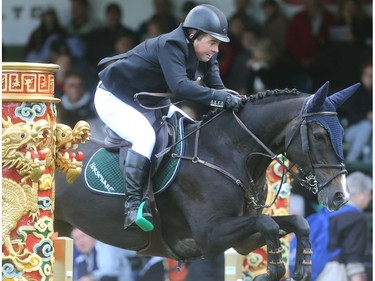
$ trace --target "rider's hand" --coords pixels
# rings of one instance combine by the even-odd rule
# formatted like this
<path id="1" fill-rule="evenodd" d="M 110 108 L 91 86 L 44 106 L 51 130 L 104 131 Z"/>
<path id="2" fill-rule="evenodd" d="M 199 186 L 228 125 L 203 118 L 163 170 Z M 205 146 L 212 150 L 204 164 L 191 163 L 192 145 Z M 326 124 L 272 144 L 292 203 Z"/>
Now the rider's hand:
<path id="1" fill-rule="evenodd" d="M 214 94 L 213 98 L 210 103 L 210 106 L 215 107 L 222 108 L 236 112 L 238 112 L 244 105 L 247 101 L 246 97 L 233 94 L 230 93 L 225 91 L 218 91 L 218 92 Z"/>
<path id="2" fill-rule="evenodd" d="M 229 94 L 228 93 L 226 100 L 224 104 L 224 108 L 228 110 L 233 110 L 231 111 L 238 112 L 243 107 L 246 102 L 244 98 L 240 96 Z"/>

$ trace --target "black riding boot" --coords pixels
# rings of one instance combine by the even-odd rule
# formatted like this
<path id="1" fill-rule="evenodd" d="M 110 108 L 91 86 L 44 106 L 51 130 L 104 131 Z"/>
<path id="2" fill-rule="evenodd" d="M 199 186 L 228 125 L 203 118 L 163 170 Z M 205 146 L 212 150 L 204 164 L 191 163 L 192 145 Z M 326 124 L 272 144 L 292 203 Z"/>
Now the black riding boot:
<path id="1" fill-rule="evenodd" d="M 138 223 L 139 221 L 137 218 L 138 213 L 138 209 L 141 203 L 142 197 L 143 192 L 147 187 L 149 179 L 150 167 L 151 164 L 149 159 L 131 149 L 129 149 L 127 153 L 125 167 L 124 166 L 125 183 L 126 187 L 125 206 L 125 216 L 124 229 L 133 228 L 136 226 L 136 219 Z M 148 221 L 152 222 L 152 215 L 147 201 L 143 208 L 143 218 L 140 218 L 141 222 L 137 224 L 144 230 L 148 232 L 147 226 L 142 228 L 142 219 L 147 225 Z"/>

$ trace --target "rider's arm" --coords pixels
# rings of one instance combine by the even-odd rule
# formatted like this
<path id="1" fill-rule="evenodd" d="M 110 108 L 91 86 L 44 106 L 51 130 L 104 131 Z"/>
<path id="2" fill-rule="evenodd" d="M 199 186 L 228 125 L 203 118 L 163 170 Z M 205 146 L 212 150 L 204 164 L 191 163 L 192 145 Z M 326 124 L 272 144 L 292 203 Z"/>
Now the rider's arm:
<path id="1" fill-rule="evenodd" d="M 193 50 L 186 47 L 179 41 L 171 40 L 167 40 L 163 46 L 159 50 L 159 62 L 170 91 L 179 99 L 184 100 L 188 100 L 198 102 L 207 105 L 211 105 L 215 102 L 224 102 L 228 94 L 219 91 L 215 89 L 199 85 L 188 77 L 187 69 L 189 68 L 189 63 L 198 63 Z"/>

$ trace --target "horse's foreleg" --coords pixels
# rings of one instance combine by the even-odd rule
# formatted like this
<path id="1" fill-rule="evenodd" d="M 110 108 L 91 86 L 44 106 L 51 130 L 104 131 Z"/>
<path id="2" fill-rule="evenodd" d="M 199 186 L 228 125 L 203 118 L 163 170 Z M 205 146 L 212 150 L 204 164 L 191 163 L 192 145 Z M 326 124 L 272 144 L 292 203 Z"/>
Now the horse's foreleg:
<path id="1" fill-rule="evenodd" d="M 204 257 L 206 258 L 224 251 L 243 241 L 251 235 L 255 233 L 260 232 L 266 242 L 268 259 L 267 272 L 263 277 L 258 276 L 258 280 L 277 281 L 285 274 L 285 267 L 282 261 L 282 250 L 279 238 L 279 225 L 269 216 L 261 214 L 262 215 L 225 218 L 222 218 L 211 223 L 210 228 L 210 232 L 205 234 L 201 233 L 207 237 L 200 241 L 204 242 L 200 244 Z"/>
<path id="2" fill-rule="evenodd" d="M 297 242 L 296 256 L 295 269 L 293 279 L 297 281 L 306 281 L 310 280 L 312 272 L 311 265 L 311 255 L 312 253 L 311 248 L 311 244 L 309 238 L 310 229 L 307 221 L 304 217 L 296 215 L 289 216 L 274 216 L 272 217 L 275 221 L 280 227 L 280 229 L 285 231 L 288 233 L 294 232 L 296 236 Z"/>
<path id="3" fill-rule="evenodd" d="M 286 272 L 284 264 L 282 260 L 282 249 L 281 244 L 279 238 L 279 225 L 270 217 L 266 215 L 258 215 L 256 227 L 266 240 L 267 250 L 267 273 L 256 277 L 253 281 L 278 281 Z"/>

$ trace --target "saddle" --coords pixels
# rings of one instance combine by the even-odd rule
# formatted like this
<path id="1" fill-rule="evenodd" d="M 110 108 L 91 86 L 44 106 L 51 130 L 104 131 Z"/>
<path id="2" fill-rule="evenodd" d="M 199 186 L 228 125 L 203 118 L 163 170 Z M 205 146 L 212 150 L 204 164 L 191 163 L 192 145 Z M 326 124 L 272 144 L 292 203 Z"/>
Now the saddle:
<path id="1" fill-rule="evenodd" d="M 128 149 L 131 148 L 131 143 L 122 139 L 114 132 L 110 129 L 106 127 L 107 136 L 104 142 L 103 147 L 96 151 L 89 160 L 84 172 L 86 185 L 91 191 L 105 195 L 117 196 L 123 196 L 125 192 L 124 187 L 125 185 L 119 163 L 125 161 Z M 178 113 L 174 115 L 170 118 L 162 117 L 156 122 L 159 126 L 155 129 L 156 135 L 156 143 L 151 160 L 151 180 L 154 193 L 159 194 L 165 190 L 175 178 L 180 167 L 181 159 L 169 157 L 171 153 L 182 156 L 184 148 L 184 143 L 182 139 L 184 135 L 184 126 L 187 121 L 185 117 Z M 168 154 L 162 151 L 168 151 Z M 170 150 L 165 148 L 170 147 Z"/>
<path id="2" fill-rule="evenodd" d="M 182 159 L 180 158 L 173 158 L 169 155 L 174 152 L 178 155 L 182 155 L 184 151 L 184 127 L 186 122 L 195 122 L 186 118 L 178 112 L 169 117 L 163 116 L 154 119 L 153 125 L 156 135 L 156 142 L 152 156 L 151 163 L 151 179 L 150 184 L 143 194 L 143 199 L 147 198 L 149 200 L 153 215 L 154 230 L 149 232 L 149 244 L 144 248 L 139 250 L 139 254 L 153 256 L 162 253 L 167 257 L 178 259 L 164 242 L 161 233 L 161 228 L 160 217 L 155 200 L 154 196 L 166 190 L 177 175 Z M 84 172 L 86 187 L 94 192 L 112 196 L 125 196 L 123 173 L 121 172 L 119 162 L 125 160 L 128 149 L 131 148 L 131 143 L 121 138 L 117 134 L 107 127 L 106 129 L 107 137 L 105 138 L 103 147 L 96 152 L 88 162 Z"/>

